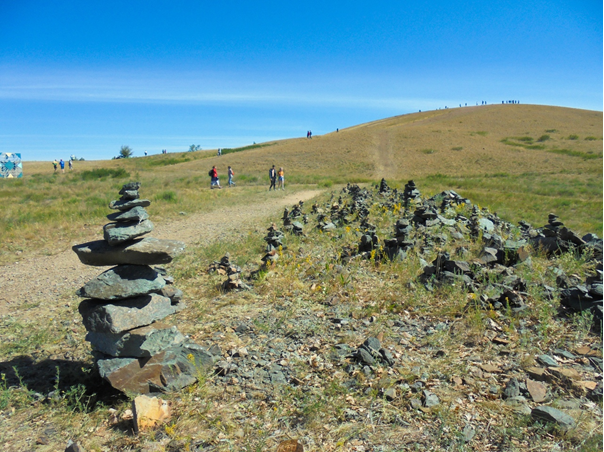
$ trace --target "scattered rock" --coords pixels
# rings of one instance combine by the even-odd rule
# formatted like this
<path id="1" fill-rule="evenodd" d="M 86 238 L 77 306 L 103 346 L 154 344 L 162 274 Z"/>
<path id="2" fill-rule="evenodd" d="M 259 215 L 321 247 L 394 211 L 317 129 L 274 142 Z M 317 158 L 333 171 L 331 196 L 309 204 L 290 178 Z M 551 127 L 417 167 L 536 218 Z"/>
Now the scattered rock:
<path id="1" fill-rule="evenodd" d="M 170 419 L 171 417 L 170 407 L 168 402 L 157 397 L 151 397 L 144 395 L 138 395 L 133 402 L 132 407 L 135 432 L 139 433 L 142 431 L 153 428 L 164 423 Z"/>
<path id="2" fill-rule="evenodd" d="M 554 423 L 558 425 L 563 428 L 571 428 L 575 426 L 575 421 L 572 417 L 561 411 L 557 409 L 553 408 L 549 406 L 539 406 L 532 409 L 531 416 L 534 420 Z"/>

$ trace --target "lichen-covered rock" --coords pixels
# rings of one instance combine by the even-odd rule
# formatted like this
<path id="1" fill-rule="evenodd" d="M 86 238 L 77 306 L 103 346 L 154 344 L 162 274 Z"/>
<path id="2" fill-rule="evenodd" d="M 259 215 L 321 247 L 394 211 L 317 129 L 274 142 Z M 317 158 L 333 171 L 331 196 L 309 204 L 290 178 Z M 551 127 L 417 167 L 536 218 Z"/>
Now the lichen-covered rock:
<path id="1" fill-rule="evenodd" d="M 107 355 L 118 357 L 150 357 L 162 350 L 178 344 L 184 341 L 185 337 L 178 331 L 177 327 L 157 322 L 151 325 L 137 328 L 120 333 L 100 332 L 89 331 L 87 335 L 86 339 L 95 349 Z"/>
<path id="2" fill-rule="evenodd" d="M 140 222 L 136 221 L 126 222 L 110 223 L 104 226 L 104 239 L 111 245 L 115 245 L 132 240 L 143 235 L 153 231 L 154 227 L 153 223 L 149 220 L 144 220 Z"/>
<path id="3" fill-rule="evenodd" d="M 108 303 L 104 303 L 97 300 L 84 300 L 79 306 L 79 311 L 82 316 L 84 324 L 88 332 L 101 332 L 118 334 L 122 332 L 150 324 L 176 312 L 178 308 L 173 305 L 170 299 L 157 294 L 150 294 L 142 296 Z"/>
<path id="4" fill-rule="evenodd" d="M 140 265 L 152 265 L 165 264 L 170 262 L 184 250 L 185 246 L 183 242 L 172 240 L 167 240 L 148 237 L 113 246 L 109 245 L 106 241 L 102 240 L 89 242 L 71 247 L 82 263 L 86 265 L 97 266 L 105 266 L 125 264 Z"/>
<path id="5" fill-rule="evenodd" d="M 149 266 L 141 265 L 119 265 L 104 272 L 100 275 L 87 283 L 75 293 L 81 297 L 112 301 L 144 295 L 161 290 L 166 284 L 164 278 L 155 270 Z"/>

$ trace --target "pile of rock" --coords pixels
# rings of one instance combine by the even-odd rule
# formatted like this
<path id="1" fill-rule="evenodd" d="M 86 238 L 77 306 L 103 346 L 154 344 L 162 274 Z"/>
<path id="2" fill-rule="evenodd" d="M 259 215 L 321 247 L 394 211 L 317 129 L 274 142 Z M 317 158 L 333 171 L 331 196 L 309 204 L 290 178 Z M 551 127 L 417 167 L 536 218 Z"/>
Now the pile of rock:
<path id="1" fill-rule="evenodd" d="M 243 281 L 242 274 L 242 268 L 230 262 L 230 256 L 228 252 L 221 259 L 220 261 L 211 263 L 208 270 L 209 274 L 215 272 L 221 275 L 226 275 L 227 279 L 221 284 L 221 289 L 226 292 L 234 290 L 249 290 L 250 286 Z"/>
<path id="2" fill-rule="evenodd" d="M 383 195 L 384 194 L 388 194 L 392 191 L 391 190 L 386 181 L 385 178 L 382 178 L 382 179 L 379 186 L 379 193 Z"/>
<path id="3" fill-rule="evenodd" d="M 185 248 L 182 242 L 139 237 L 154 229 L 145 208 L 151 204 L 149 200 L 139 199 L 139 182 L 123 185 L 120 200 L 111 202 L 109 207 L 119 211 L 107 217 L 114 222 L 104 226 L 104 239 L 74 246 L 74 250 L 83 264 L 97 266 L 116 265 L 87 283 L 76 294 L 86 299 L 78 307 L 88 333 L 85 339 L 91 343 L 96 364 L 101 376 L 117 389 L 124 392 L 144 393 L 179 389 L 196 381 L 199 368 L 213 365 L 213 357 L 199 346 L 188 342 L 175 326 L 171 326 L 160 321 L 183 308 L 182 292 L 171 285 L 172 280 L 161 267 L 150 266 L 168 263 Z"/>
<path id="4" fill-rule="evenodd" d="M 299 221 L 292 221 L 292 219 L 298 218 L 302 215 L 301 208 L 303 203 L 293 206 L 291 213 L 288 208 L 285 208 L 282 219 L 283 220 L 284 230 L 293 233 L 297 235 L 303 235 L 303 224 Z"/>
<path id="5" fill-rule="evenodd" d="M 283 244 L 284 234 L 282 231 L 278 230 L 276 224 L 273 223 L 268 229 L 268 233 L 264 238 L 265 242 L 267 243 L 266 252 L 269 253 L 274 250 L 283 249 L 287 249 Z"/>

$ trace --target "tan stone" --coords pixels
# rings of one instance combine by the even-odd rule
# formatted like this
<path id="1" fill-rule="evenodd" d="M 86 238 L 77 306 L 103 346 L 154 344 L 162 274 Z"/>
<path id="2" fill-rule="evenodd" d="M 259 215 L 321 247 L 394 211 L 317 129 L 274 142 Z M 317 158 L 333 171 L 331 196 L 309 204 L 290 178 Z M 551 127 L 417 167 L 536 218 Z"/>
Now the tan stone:
<path id="1" fill-rule="evenodd" d="M 497 373 L 501 371 L 499 367 L 500 366 L 498 366 L 491 364 L 482 364 L 480 366 L 483 371 L 491 373 Z"/>
<path id="2" fill-rule="evenodd" d="M 552 368 L 548 371 L 555 376 L 561 379 L 565 379 L 576 380 L 580 379 L 580 373 L 577 371 L 573 369 L 567 368 Z"/>
<path id="3" fill-rule="evenodd" d="M 541 381 L 545 380 L 547 376 L 547 373 L 545 368 L 536 367 L 532 366 L 534 367 L 527 367 L 526 371 L 533 379 Z"/>
<path id="4" fill-rule="evenodd" d="M 591 350 L 592 349 L 588 346 L 584 346 L 577 348 L 575 351 L 575 353 L 580 355 L 584 355 L 588 354 Z"/>
<path id="5" fill-rule="evenodd" d="M 526 378 L 526 383 L 527 389 L 531 396 L 534 402 L 539 403 L 546 401 L 547 397 L 547 388 L 545 384 Z"/>
<path id="6" fill-rule="evenodd" d="M 594 390 L 597 386 L 597 382 L 591 381 L 575 381 L 577 382 L 573 382 L 573 386 L 581 388 L 587 390 Z"/>
<path id="7" fill-rule="evenodd" d="M 135 398 L 133 402 L 133 412 L 134 426 L 137 433 L 144 430 L 155 427 L 164 423 L 169 420 L 171 416 L 169 404 L 168 402 L 156 397 L 151 397 L 144 395 L 140 395 Z"/>
<path id="8" fill-rule="evenodd" d="M 278 445 L 277 452 L 304 452 L 304 450 L 303 445 L 296 440 L 288 440 L 282 442 Z"/>

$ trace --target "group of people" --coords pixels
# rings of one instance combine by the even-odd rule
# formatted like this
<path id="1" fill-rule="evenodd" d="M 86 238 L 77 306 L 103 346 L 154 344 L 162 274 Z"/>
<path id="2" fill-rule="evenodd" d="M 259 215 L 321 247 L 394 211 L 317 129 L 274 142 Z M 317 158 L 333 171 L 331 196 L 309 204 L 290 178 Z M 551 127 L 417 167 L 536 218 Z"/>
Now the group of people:
<path id="1" fill-rule="evenodd" d="M 63 172 L 64 174 L 65 166 L 65 161 L 61 158 L 58 162 L 56 159 L 52 162 L 53 164 L 55 174 L 57 170 L 59 166 L 60 166 L 62 174 Z M 73 162 L 71 158 L 68 162 L 68 166 L 71 171 L 73 168 Z"/>
<path id="2" fill-rule="evenodd" d="M 216 166 L 213 166 L 211 170 L 209 171 L 209 175 L 211 179 L 211 184 L 210 188 L 212 189 L 216 188 L 221 189 L 219 178 Z M 235 186 L 235 182 L 233 180 L 234 172 L 231 166 L 228 166 L 228 172 L 227 170 L 228 178 L 228 186 Z"/>
<path id="3" fill-rule="evenodd" d="M 270 182 L 269 191 L 273 189 L 275 190 L 279 189 L 284 190 L 285 188 L 284 177 L 284 170 L 281 166 L 278 171 L 273 164 L 269 171 L 269 176 Z M 220 184 L 218 173 L 216 166 L 213 166 L 208 174 L 211 179 L 211 183 L 210 188 L 213 189 L 215 188 L 220 189 L 222 188 Z M 227 175 L 228 173 L 228 186 L 235 186 L 235 182 L 233 180 L 234 172 L 231 166 L 228 166 Z"/>
<path id="4" fill-rule="evenodd" d="M 283 167 L 280 167 L 278 171 L 275 169 L 275 165 L 272 165 L 272 167 L 269 171 L 269 176 L 270 182 L 269 191 L 272 189 L 276 190 L 278 189 L 285 190 L 284 179 L 284 172 Z M 278 181 L 278 186 L 277 184 Z"/>
<path id="5" fill-rule="evenodd" d="M 308 130 L 310 131 L 307 131 L 307 139 L 311 139 L 312 137 L 312 131 Z"/>

